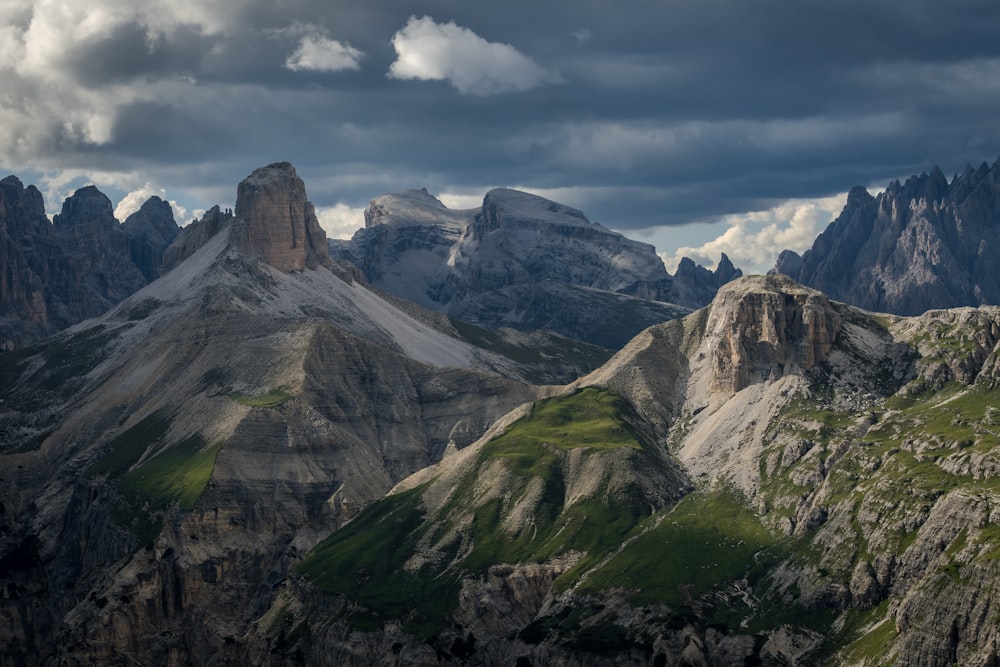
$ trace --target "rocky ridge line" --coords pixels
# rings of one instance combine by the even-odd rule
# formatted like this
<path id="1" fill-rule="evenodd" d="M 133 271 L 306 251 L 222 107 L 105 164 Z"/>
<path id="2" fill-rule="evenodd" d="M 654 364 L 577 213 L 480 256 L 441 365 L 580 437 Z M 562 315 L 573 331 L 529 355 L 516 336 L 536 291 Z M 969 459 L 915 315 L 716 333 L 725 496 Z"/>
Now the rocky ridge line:
<path id="1" fill-rule="evenodd" d="M 94 186 L 82 187 L 64 202 L 61 212 L 48 221 L 41 193 L 33 186 L 25 187 L 14 175 L 0 181 L 0 350 L 17 348 L 103 312 L 160 275 L 164 252 L 179 232 L 168 203 L 153 197 L 121 224 L 114 218 L 110 200 Z"/>
<path id="2" fill-rule="evenodd" d="M 984 162 L 977 168 L 969 167 L 949 181 L 938 167 L 902 182 L 892 181 L 883 193 L 873 196 L 862 187 L 852 189 L 842 212 L 802 255 L 784 250 L 771 272 L 783 273 L 836 299 L 873 311 L 915 316 L 929 309 L 1000 303 L 1000 279 L 995 268 L 1000 262 L 1000 159 L 991 166 Z"/>

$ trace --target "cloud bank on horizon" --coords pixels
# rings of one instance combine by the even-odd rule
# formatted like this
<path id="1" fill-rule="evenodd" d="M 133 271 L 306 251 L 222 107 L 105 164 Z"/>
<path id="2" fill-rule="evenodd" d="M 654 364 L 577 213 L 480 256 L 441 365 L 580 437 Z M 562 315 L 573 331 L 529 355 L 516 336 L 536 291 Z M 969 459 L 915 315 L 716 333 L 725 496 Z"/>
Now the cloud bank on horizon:
<path id="1" fill-rule="evenodd" d="M 778 6 L 771 0 L 713 0 L 701 4 L 630 0 L 624 5 L 561 1 L 539 4 L 519 0 L 488 6 L 447 0 L 325 3 L 317 0 L 149 3 L 119 0 L 66 3 L 53 0 L 0 1 L 0 168 L 40 186 L 51 211 L 77 186 L 95 182 L 127 210 L 147 192 L 171 199 L 187 215 L 234 198 L 235 184 L 257 166 L 281 159 L 294 163 L 331 234 L 346 235 L 368 199 L 381 194 L 418 186 L 452 199 L 470 200 L 494 187 L 509 186 L 558 195 L 599 223 L 656 244 L 669 261 L 681 250 L 709 264 L 724 250 L 744 269 L 765 268 L 784 242 L 800 251 L 834 214 L 844 192 L 854 185 L 877 185 L 940 165 L 948 174 L 1000 154 L 1000 5 L 987 0 L 833 1 Z"/>

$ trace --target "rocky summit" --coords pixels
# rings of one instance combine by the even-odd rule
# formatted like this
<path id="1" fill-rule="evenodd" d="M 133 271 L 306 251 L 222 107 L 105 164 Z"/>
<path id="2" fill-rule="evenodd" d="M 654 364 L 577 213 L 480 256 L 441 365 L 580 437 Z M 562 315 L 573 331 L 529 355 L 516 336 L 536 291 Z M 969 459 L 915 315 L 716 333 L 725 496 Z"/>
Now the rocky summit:
<path id="1" fill-rule="evenodd" d="M 506 188 L 488 191 L 480 208 L 466 211 L 451 210 L 423 189 L 378 197 L 370 202 L 365 214 L 366 226 L 349 242 L 332 242 L 334 255 L 357 266 L 372 285 L 458 319 L 491 328 L 510 327 L 522 330 L 548 329 L 582 341 L 612 349 L 619 348 L 646 326 L 677 317 L 709 302 L 720 285 L 741 274 L 724 258 L 715 274 L 686 260 L 676 276 L 670 276 L 651 245 L 634 241 L 589 220 L 580 210 L 527 193 Z"/>
<path id="2" fill-rule="evenodd" d="M 969 305 L 1000 304 L 1000 282 L 996 269 L 1000 256 L 1000 160 L 991 166 L 983 162 L 978 168 L 969 167 L 949 181 L 938 167 L 902 182 L 894 181 L 875 197 L 859 186 L 851 191 L 843 211 L 802 256 L 789 250 L 781 254 L 773 270 L 820 290 L 835 298 L 878 312 L 915 315 L 930 309 Z"/>
<path id="3" fill-rule="evenodd" d="M 64 202 L 60 213 L 48 220 L 42 195 L 33 185 L 25 187 L 17 177 L 10 176 L 0 181 L 0 343 L 0 349 L 12 349 L 23 346 L 88 318 L 98 316 L 160 275 L 161 263 L 165 252 L 179 232 L 168 203 L 154 197 L 121 225 L 114 217 L 111 201 L 93 185 L 81 188 Z"/>
<path id="4" fill-rule="evenodd" d="M 270 265 L 282 271 L 300 270 L 304 268 L 314 268 L 328 262 L 326 235 L 318 223 L 313 205 L 306 199 L 304 184 L 290 163 L 280 162 L 258 169 L 238 185 L 235 215 L 241 226 L 237 243 L 246 252 L 257 255 Z"/>

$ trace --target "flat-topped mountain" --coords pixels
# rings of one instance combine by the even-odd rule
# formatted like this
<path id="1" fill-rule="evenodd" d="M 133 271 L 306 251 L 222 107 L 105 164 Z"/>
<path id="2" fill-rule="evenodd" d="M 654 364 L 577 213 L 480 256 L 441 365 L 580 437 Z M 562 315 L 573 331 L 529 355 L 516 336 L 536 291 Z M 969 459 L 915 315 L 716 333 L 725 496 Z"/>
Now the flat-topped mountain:
<path id="1" fill-rule="evenodd" d="M 845 209 L 802 256 L 787 250 L 779 258 L 772 272 L 786 274 L 833 297 L 873 311 L 913 315 L 935 308 L 1000 304 L 1000 276 L 995 269 L 1000 263 L 1000 160 L 991 166 L 984 163 L 977 168 L 968 167 L 949 182 L 939 168 L 901 182 L 895 181 L 875 197 L 859 186 L 850 192 Z"/>
<path id="2" fill-rule="evenodd" d="M 18 178 L 10 176 L 0 181 L 0 343 L 0 349 L 15 349 L 88 318 L 99 315 L 158 276 L 164 252 L 179 232 L 169 205 L 155 196 L 121 224 L 114 218 L 111 201 L 93 185 L 79 189 L 63 203 L 62 210 L 49 222 L 41 194 L 34 186 L 25 187 Z"/>
<path id="3" fill-rule="evenodd" d="M 284 162 L 272 164 L 256 170 L 239 184 L 235 214 L 242 226 L 238 243 L 242 249 L 252 254 L 257 254 L 269 264 L 281 270 L 316 268 L 319 264 L 329 263 L 326 235 L 319 225 L 313 205 L 306 198 L 304 182 L 297 175 L 291 164 Z"/>
<path id="4" fill-rule="evenodd" d="M 379 197 L 371 201 L 365 213 L 366 226 L 349 242 L 331 242 L 335 256 L 355 263 L 373 286 L 459 319 L 487 327 L 542 328 L 609 348 L 618 348 L 645 326 L 676 317 L 710 300 L 717 288 L 711 271 L 682 271 L 670 277 L 652 246 L 629 239 L 588 220 L 581 211 L 531 194 L 508 189 L 496 189 L 487 193 L 480 209 L 453 211 L 425 191 L 415 190 Z M 724 261 L 719 284 L 740 274 Z"/>

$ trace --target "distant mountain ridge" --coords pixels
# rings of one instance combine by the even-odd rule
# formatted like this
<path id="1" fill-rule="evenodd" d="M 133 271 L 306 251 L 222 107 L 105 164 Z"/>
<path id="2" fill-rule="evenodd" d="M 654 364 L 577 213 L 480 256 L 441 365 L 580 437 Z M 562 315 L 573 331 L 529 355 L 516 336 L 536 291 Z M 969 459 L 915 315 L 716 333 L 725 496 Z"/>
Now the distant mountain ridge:
<path id="1" fill-rule="evenodd" d="M 32 185 L 25 187 L 17 177 L 10 176 L 0 181 L 0 349 L 12 349 L 42 338 L 83 320 L 101 314 L 157 277 L 165 251 L 179 232 L 169 204 L 154 196 L 121 224 L 114 218 L 111 201 L 93 185 L 81 188 L 64 202 L 60 213 L 48 221 L 41 193 Z"/>
<path id="2" fill-rule="evenodd" d="M 991 166 L 984 162 L 977 168 L 968 167 L 949 182 L 940 169 L 889 184 L 885 191 L 874 197 L 861 187 L 852 188 L 842 212 L 801 256 L 791 251 L 782 252 L 772 272 L 785 274 L 836 299 L 875 311 L 914 316 L 930 309 L 1000 303 L 1000 171 L 1000 159 Z"/>
<path id="3" fill-rule="evenodd" d="M 686 261 L 675 276 L 670 276 L 651 245 L 631 240 L 587 219 L 580 210 L 531 194 L 509 189 L 494 189 L 486 194 L 481 208 L 462 211 L 452 210 L 424 190 L 412 190 L 373 198 L 365 212 L 366 226 L 349 241 L 331 241 L 331 253 L 358 266 L 372 285 L 450 316 L 487 327 L 546 328 L 590 343 L 617 348 L 646 326 L 681 315 L 710 301 L 719 285 L 742 274 L 724 257 L 715 273 Z"/>

